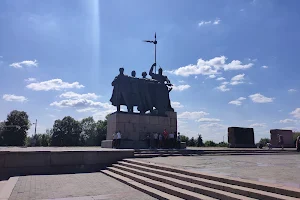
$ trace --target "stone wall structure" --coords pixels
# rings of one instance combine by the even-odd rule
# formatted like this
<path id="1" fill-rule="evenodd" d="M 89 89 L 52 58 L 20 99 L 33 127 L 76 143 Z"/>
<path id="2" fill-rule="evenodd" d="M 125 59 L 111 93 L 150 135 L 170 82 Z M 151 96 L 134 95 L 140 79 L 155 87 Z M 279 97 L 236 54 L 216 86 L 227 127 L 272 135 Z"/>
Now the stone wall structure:
<path id="1" fill-rule="evenodd" d="M 229 143 L 231 148 L 255 148 L 254 132 L 253 128 L 232 127 L 231 127 L 229 127 L 228 130 L 228 143 Z"/>
<path id="2" fill-rule="evenodd" d="M 271 137 L 270 143 L 271 143 L 273 147 L 279 147 L 281 146 L 277 143 L 279 142 L 278 138 L 278 134 L 283 136 L 284 146 L 285 147 L 293 147 L 295 146 L 293 138 L 293 134 L 292 130 L 275 129 L 271 129 L 270 132 L 270 139 Z"/>
<path id="3" fill-rule="evenodd" d="M 15 176 L 29 175 L 48 174 L 78 173 L 81 172 L 93 172 L 98 171 L 107 167 L 120 160 L 127 158 L 132 158 L 134 154 L 133 150 L 104 150 L 99 148 L 99 151 L 93 150 L 82 150 L 74 148 L 74 150 L 63 150 L 60 148 L 53 148 L 54 150 L 50 151 L 46 150 L 40 151 L 0 151 L 0 180 Z"/>

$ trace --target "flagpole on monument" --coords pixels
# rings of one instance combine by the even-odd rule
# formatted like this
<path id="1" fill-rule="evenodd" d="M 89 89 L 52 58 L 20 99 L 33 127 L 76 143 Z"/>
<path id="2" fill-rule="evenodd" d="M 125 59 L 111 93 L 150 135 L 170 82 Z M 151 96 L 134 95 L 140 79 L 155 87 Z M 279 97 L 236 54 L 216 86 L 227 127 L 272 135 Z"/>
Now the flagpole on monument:
<path id="1" fill-rule="evenodd" d="M 155 58 L 154 59 L 156 64 L 156 43 L 157 45 L 156 35 L 156 31 L 155 33 L 155 40 L 153 41 L 147 40 L 143 40 L 144 42 L 153 43 L 155 46 L 155 53 L 154 51 L 155 55 Z M 155 75 L 156 73 L 156 65 L 155 66 L 154 71 L 155 69 Z"/>

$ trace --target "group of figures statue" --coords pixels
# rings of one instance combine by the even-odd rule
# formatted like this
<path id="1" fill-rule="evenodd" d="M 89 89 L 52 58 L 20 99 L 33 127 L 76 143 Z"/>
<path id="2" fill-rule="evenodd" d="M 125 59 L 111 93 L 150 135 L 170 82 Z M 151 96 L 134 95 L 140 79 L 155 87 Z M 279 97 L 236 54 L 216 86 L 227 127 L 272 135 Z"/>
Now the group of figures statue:
<path id="1" fill-rule="evenodd" d="M 145 72 L 142 73 L 142 78 L 136 78 L 136 72 L 132 70 L 131 76 L 124 75 L 124 68 L 119 68 L 119 75 L 115 77 L 114 81 L 112 82 L 112 86 L 114 87 L 112 96 L 110 100 L 113 105 L 117 107 L 117 112 L 120 112 L 120 106 L 123 105 L 127 106 L 128 113 L 133 113 L 134 106 L 137 106 L 137 110 L 142 114 L 145 114 L 148 110 L 152 114 L 164 115 L 166 111 L 175 111 L 171 106 L 169 95 L 169 93 L 172 89 L 172 85 L 167 77 L 167 76 L 162 75 L 163 70 L 159 67 L 158 74 L 153 73 L 153 68 L 157 65 L 154 63 L 151 67 L 149 74 L 152 79 L 147 78 L 147 73 Z"/>

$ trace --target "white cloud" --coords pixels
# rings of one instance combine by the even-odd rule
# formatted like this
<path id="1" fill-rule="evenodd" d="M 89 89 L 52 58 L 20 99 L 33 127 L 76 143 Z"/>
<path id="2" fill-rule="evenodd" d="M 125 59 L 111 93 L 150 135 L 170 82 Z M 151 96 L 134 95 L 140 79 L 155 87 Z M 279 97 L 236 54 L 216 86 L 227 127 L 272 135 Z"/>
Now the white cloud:
<path id="1" fill-rule="evenodd" d="M 197 76 L 193 77 L 196 79 L 199 77 Z"/>
<path id="2" fill-rule="evenodd" d="M 178 91 L 182 91 L 187 89 L 191 87 L 190 85 L 187 84 L 183 85 L 177 85 L 179 86 L 173 85 L 173 90 Z"/>
<path id="3" fill-rule="evenodd" d="M 185 83 L 185 81 L 184 80 L 180 80 L 177 82 L 181 83 Z"/>
<path id="4" fill-rule="evenodd" d="M 199 122 L 219 122 L 222 120 L 215 118 L 201 118 L 195 121 Z"/>
<path id="5" fill-rule="evenodd" d="M 24 60 L 26 61 L 18 62 L 17 62 L 10 64 L 10 66 L 16 68 L 31 67 L 38 67 L 38 65 L 37 60 Z"/>
<path id="6" fill-rule="evenodd" d="M 219 81 L 227 80 L 223 77 L 218 77 L 220 78 L 215 79 Z"/>
<path id="7" fill-rule="evenodd" d="M 291 119 L 283 119 L 285 120 L 280 120 L 279 123 L 297 123 L 297 120 Z"/>
<path id="8" fill-rule="evenodd" d="M 289 89 L 288 92 L 293 93 L 293 92 L 297 92 L 297 90 L 295 89 Z"/>
<path id="9" fill-rule="evenodd" d="M 300 131 L 295 127 L 283 127 L 280 129 L 287 130 L 291 130 L 295 132 L 296 132 Z"/>
<path id="10" fill-rule="evenodd" d="M 173 102 L 172 100 L 171 104 L 173 108 L 180 108 L 185 107 L 179 102 Z"/>
<path id="11" fill-rule="evenodd" d="M 78 109 L 76 111 L 81 113 L 82 112 L 96 112 L 99 110 L 97 108 L 89 107 L 86 108 Z"/>
<path id="12" fill-rule="evenodd" d="M 297 108 L 289 114 L 293 115 L 293 117 L 298 118 L 300 118 L 300 108 Z"/>
<path id="13" fill-rule="evenodd" d="M 3 97 L 4 100 L 7 101 L 11 101 L 24 102 L 28 100 L 27 98 L 23 96 L 19 96 L 12 94 L 4 94 Z"/>
<path id="14" fill-rule="evenodd" d="M 216 75 L 212 74 L 208 76 L 210 77 L 208 78 L 214 79 L 212 78 L 216 78 Z"/>
<path id="15" fill-rule="evenodd" d="M 231 78 L 231 81 L 239 81 L 244 80 L 244 78 L 245 74 L 239 74 Z"/>
<path id="16" fill-rule="evenodd" d="M 226 131 L 225 131 L 228 127 L 222 124 L 213 122 L 214 123 L 207 123 L 199 125 L 199 128 L 202 129 L 209 129 L 210 131 L 213 130 L 217 130 L 221 132 L 219 133 L 224 133 L 225 135 Z"/>
<path id="17" fill-rule="evenodd" d="M 224 84 L 222 85 L 221 85 L 215 88 L 223 92 L 230 91 L 230 88 L 226 88 L 228 87 Z"/>
<path id="18" fill-rule="evenodd" d="M 107 115 L 112 113 L 116 111 L 116 108 L 115 107 L 110 109 L 104 110 L 102 110 L 97 112 L 93 114 L 93 118 L 97 121 L 98 120 L 104 120 Z"/>
<path id="19" fill-rule="evenodd" d="M 253 123 L 255 124 L 251 124 L 250 127 L 255 128 L 255 127 L 258 128 L 262 128 L 266 127 L 266 124 L 264 123 Z"/>
<path id="20" fill-rule="evenodd" d="M 202 21 L 197 25 L 201 26 L 209 24 L 211 24 L 211 21 Z"/>
<path id="21" fill-rule="evenodd" d="M 66 92 L 62 94 L 58 97 L 62 98 L 75 99 L 96 99 L 100 97 L 101 96 L 99 96 L 94 93 L 79 94 L 74 92 Z"/>
<path id="22" fill-rule="evenodd" d="M 79 84 L 78 82 L 68 83 L 69 82 L 64 82 L 60 79 L 51 79 L 53 80 L 43 81 L 44 82 L 31 83 L 26 86 L 28 88 L 37 91 L 45 91 L 54 90 L 58 90 L 74 88 L 80 89 L 78 88 L 83 88 L 84 86 Z"/>
<path id="23" fill-rule="evenodd" d="M 263 66 L 262 67 L 262 68 L 267 69 L 269 67 L 265 65 Z"/>
<path id="24" fill-rule="evenodd" d="M 274 98 L 272 98 L 266 97 L 259 93 L 254 94 L 250 95 L 249 94 L 249 98 L 255 103 L 268 103 L 273 102 Z"/>
<path id="25" fill-rule="evenodd" d="M 253 63 L 251 63 L 243 65 L 241 61 L 237 60 L 234 60 L 228 64 L 224 66 L 224 70 L 226 71 L 229 70 L 244 70 L 252 67 L 253 65 Z"/>
<path id="26" fill-rule="evenodd" d="M 185 119 L 198 119 L 203 117 L 207 115 L 209 115 L 209 113 L 203 111 L 199 111 L 191 112 L 185 111 L 187 112 L 180 113 L 178 116 L 178 118 Z"/>
<path id="27" fill-rule="evenodd" d="M 221 20 L 217 18 L 218 19 L 216 19 L 213 21 L 203 21 L 203 20 L 199 23 L 198 24 L 199 26 L 210 25 L 208 24 L 217 25 L 219 24 Z"/>
<path id="28" fill-rule="evenodd" d="M 56 101 L 50 104 L 50 106 L 65 107 L 101 107 L 107 109 L 109 109 L 113 107 L 115 107 L 108 103 L 96 102 L 92 100 L 84 99 L 66 99 L 68 100 L 63 100 L 58 102 Z"/>
<path id="29" fill-rule="evenodd" d="M 251 63 L 243 65 L 241 61 L 237 60 L 234 60 L 228 64 L 226 64 L 226 62 L 227 58 L 224 56 L 220 56 L 206 61 L 202 59 L 198 59 L 197 64 L 191 64 L 174 70 L 168 71 L 166 72 L 181 76 L 183 76 L 187 77 L 191 75 L 198 75 L 200 74 L 210 76 L 208 75 L 213 75 L 220 74 L 220 70 L 222 69 L 226 71 L 229 70 L 236 70 L 247 69 L 253 66 L 253 64 Z"/>
<path id="30" fill-rule="evenodd" d="M 28 78 L 23 80 L 26 82 L 36 82 L 36 78 Z"/>
<path id="31" fill-rule="evenodd" d="M 228 104 L 231 104 L 239 106 L 243 103 L 241 102 L 247 98 L 241 97 L 240 97 L 237 99 L 229 102 Z"/>
<path id="32" fill-rule="evenodd" d="M 238 81 L 234 81 L 229 84 L 234 85 L 238 85 L 243 83 L 245 82 Z"/>
<path id="33" fill-rule="evenodd" d="M 218 25 L 221 21 L 220 19 L 216 19 L 213 23 L 214 25 Z"/>
<path id="34" fill-rule="evenodd" d="M 239 74 L 231 78 L 231 80 L 230 84 L 232 85 L 236 85 L 244 83 L 243 81 L 244 79 L 245 74 Z"/>
<path id="35" fill-rule="evenodd" d="M 228 85 L 230 83 L 226 81 L 224 82 L 222 82 L 221 85 Z"/>

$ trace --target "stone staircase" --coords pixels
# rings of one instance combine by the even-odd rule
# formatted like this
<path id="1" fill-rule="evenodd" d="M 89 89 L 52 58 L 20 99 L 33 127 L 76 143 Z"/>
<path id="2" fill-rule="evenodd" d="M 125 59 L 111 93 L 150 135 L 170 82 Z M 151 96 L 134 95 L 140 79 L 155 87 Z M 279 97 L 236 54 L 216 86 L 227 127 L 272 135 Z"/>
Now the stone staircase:
<path id="1" fill-rule="evenodd" d="M 218 156 L 227 155 L 261 155 L 282 154 L 293 154 L 298 153 L 294 150 L 295 151 L 288 150 L 284 151 L 276 150 L 264 150 L 258 149 L 248 150 L 250 149 L 244 150 L 233 150 L 229 149 L 225 150 L 203 150 L 183 149 L 179 149 L 181 150 L 175 149 L 158 149 L 160 150 L 154 149 L 136 149 L 134 152 L 134 157 L 137 158 L 146 158 L 157 157 L 178 156 L 185 156 L 206 155 L 214 155 Z"/>
<path id="2" fill-rule="evenodd" d="M 224 199 L 229 200 L 246 199 L 289 200 L 300 199 L 300 189 L 280 186 L 253 181 L 249 181 L 227 177 L 216 176 L 207 174 L 199 173 L 171 167 L 144 162 L 133 159 L 125 159 L 102 171 L 103 173 L 131 186 L 157 199 L 203 199 L 207 200 L 214 199 Z"/>

